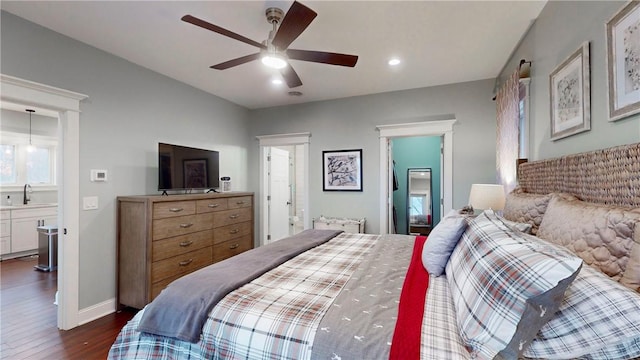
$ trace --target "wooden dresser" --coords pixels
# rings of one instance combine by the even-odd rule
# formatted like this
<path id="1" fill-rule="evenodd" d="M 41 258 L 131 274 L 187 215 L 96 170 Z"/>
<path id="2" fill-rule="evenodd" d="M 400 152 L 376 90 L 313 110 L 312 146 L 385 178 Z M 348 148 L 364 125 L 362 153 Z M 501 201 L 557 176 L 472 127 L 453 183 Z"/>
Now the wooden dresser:
<path id="1" fill-rule="evenodd" d="M 118 270 L 118 306 L 128 306 L 140 309 L 152 300 L 173 280 L 196 270 L 253 248 L 254 231 L 253 226 L 253 193 L 245 192 L 159 196 L 123 196 L 117 198 L 117 248 Z"/>

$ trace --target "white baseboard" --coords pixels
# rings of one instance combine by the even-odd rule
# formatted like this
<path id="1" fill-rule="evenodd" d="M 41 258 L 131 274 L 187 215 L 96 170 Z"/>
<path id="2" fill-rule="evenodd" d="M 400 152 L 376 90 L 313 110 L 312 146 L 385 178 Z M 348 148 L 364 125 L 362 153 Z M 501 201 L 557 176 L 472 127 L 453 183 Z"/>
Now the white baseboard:
<path id="1" fill-rule="evenodd" d="M 116 299 L 112 298 L 103 302 L 80 310 L 79 313 L 79 325 L 81 325 L 92 321 L 104 316 L 116 312 Z"/>

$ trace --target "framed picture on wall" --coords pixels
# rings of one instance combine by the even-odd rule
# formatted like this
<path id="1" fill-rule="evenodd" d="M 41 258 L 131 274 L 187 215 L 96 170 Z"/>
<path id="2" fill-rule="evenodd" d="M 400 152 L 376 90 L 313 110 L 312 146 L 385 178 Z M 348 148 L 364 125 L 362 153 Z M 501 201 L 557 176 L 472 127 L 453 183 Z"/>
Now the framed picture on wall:
<path id="1" fill-rule="evenodd" d="M 564 60 L 550 75 L 549 85 L 550 89 L 551 119 L 551 140 L 556 140 L 582 132 L 590 130 L 590 75 L 589 52 L 589 42 L 584 42 L 581 47 Z"/>
<path id="2" fill-rule="evenodd" d="M 363 191 L 362 180 L 362 149 L 356 150 L 347 150 L 323 151 L 323 191 Z"/>
<path id="3" fill-rule="evenodd" d="M 606 24 L 608 95 L 608 109 L 609 121 L 615 121 L 640 112 L 640 3 L 636 1 L 631 1 L 619 10 Z"/>

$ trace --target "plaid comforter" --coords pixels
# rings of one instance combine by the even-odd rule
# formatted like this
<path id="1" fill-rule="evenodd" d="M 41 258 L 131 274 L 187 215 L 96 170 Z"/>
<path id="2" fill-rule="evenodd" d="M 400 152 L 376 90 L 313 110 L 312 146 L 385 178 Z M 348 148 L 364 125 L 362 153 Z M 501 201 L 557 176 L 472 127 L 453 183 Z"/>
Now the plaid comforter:
<path id="1" fill-rule="evenodd" d="M 263 359 L 309 359 L 317 327 L 325 312 L 370 248 L 374 245 L 380 236 L 363 234 L 341 234 L 335 238 L 292 259 L 231 293 L 218 303 L 210 313 L 204 327 L 201 340 L 194 344 L 171 338 L 159 337 L 138 332 L 136 328 L 144 310 L 137 314 L 123 329 L 110 350 L 109 359 L 221 359 L 240 358 Z"/>
<path id="2" fill-rule="evenodd" d="M 120 332 L 108 355 L 110 359 L 309 359 L 317 334 L 323 333 L 319 328 L 321 321 L 340 293 L 347 288 L 359 289 L 365 285 L 359 280 L 392 276 L 399 271 L 393 267 L 384 266 L 393 254 L 385 247 L 381 255 L 373 251 L 374 245 L 380 242 L 380 235 L 342 234 L 328 242 L 306 252 L 263 275 L 259 278 L 229 294 L 210 312 L 204 327 L 201 340 L 196 343 L 142 333 L 136 330 L 144 310 L 140 311 Z M 469 354 L 465 349 L 458 333 L 453 305 L 446 277 L 431 277 L 426 298 L 421 338 L 421 359 L 469 359 Z M 399 235 L 385 235 L 385 244 L 401 240 Z M 380 308 L 396 307 L 399 301 L 395 300 Z M 374 271 L 368 266 L 362 268 L 363 261 L 378 268 Z M 405 246 L 408 255 L 396 255 L 410 257 L 411 246 Z M 398 274 L 397 283 L 401 284 L 403 280 L 402 274 Z M 394 318 L 395 310 L 387 314 Z M 359 276 L 358 271 L 368 275 Z M 406 239 L 409 245 L 413 239 Z M 387 313 L 380 311 L 380 317 Z"/>

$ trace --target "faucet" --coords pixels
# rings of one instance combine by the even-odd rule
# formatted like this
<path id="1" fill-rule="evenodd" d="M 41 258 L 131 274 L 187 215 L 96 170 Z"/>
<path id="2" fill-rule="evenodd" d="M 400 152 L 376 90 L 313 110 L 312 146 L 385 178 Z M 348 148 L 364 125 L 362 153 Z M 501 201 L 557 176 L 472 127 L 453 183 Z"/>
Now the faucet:
<path id="1" fill-rule="evenodd" d="M 31 200 L 29 195 L 32 191 L 31 185 L 30 184 L 26 184 L 24 185 L 23 196 L 23 204 L 26 205 L 27 205 L 30 200 Z M 28 192 L 27 190 L 28 188 Z"/>

